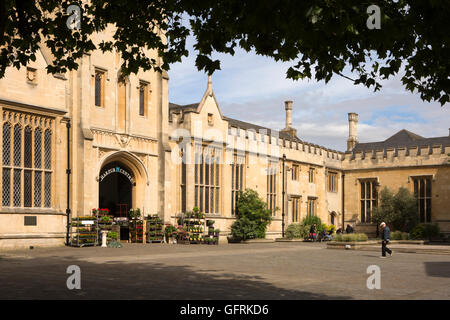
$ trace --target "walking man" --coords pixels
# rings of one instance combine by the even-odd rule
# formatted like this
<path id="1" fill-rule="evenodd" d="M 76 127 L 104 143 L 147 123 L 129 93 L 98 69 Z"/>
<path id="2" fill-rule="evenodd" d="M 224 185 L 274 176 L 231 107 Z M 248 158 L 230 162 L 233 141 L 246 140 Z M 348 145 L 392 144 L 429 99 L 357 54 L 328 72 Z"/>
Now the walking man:
<path id="1" fill-rule="evenodd" d="M 382 256 L 379 258 L 386 258 L 386 251 L 391 257 L 392 255 L 392 250 L 386 247 L 390 240 L 390 230 L 388 226 L 387 226 L 385 222 L 383 222 L 379 225 L 382 229 L 381 233 L 382 243 Z"/>

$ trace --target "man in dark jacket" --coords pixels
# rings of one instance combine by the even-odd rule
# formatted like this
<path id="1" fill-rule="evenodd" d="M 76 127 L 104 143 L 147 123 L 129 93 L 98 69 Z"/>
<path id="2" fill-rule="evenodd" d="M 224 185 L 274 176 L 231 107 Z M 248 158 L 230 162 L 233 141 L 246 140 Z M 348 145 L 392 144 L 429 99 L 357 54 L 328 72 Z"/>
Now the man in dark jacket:
<path id="1" fill-rule="evenodd" d="M 352 226 L 349 224 L 348 224 L 346 228 L 346 233 L 349 234 L 354 232 L 352 231 L 354 231 Z"/>
<path id="2" fill-rule="evenodd" d="M 390 230 L 388 226 L 387 226 L 385 222 L 383 222 L 379 225 L 382 229 L 381 233 L 382 243 L 382 254 L 381 258 L 385 258 L 386 256 L 386 251 L 391 257 L 392 255 L 392 250 L 386 247 L 390 240 Z"/>

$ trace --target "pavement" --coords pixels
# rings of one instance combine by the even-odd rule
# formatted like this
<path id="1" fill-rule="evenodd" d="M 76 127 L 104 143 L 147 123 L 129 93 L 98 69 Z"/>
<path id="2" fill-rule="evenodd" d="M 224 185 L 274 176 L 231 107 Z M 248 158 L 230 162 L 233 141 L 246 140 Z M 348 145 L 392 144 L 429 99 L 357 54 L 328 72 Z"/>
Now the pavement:
<path id="1" fill-rule="evenodd" d="M 431 245 L 427 244 L 423 245 L 417 244 L 389 244 L 388 248 L 395 250 L 398 253 L 412 253 L 425 254 L 446 255 L 450 255 L 450 245 Z M 363 243 L 358 245 L 356 250 L 371 251 L 381 251 L 381 244 L 365 244 Z M 344 248 L 338 248 L 341 249 L 346 249 Z"/>
<path id="2" fill-rule="evenodd" d="M 393 258 L 379 259 L 380 252 L 355 250 L 329 250 L 324 243 L 295 243 L 222 244 L 218 246 L 195 245 L 141 244 L 125 244 L 123 248 L 106 248 L 96 247 L 78 248 L 64 247 L 0 252 L 0 299 L 201 299 L 265 300 L 270 299 L 425 299 L 450 299 L 450 255 L 411 253 L 394 252 Z M 68 278 L 67 268 L 72 265 L 79 266 L 81 271 L 81 289 L 69 290 L 66 285 Z M 372 266 L 379 266 L 381 283 L 381 289 L 367 289 L 367 282 L 371 274 L 366 271 Z"/>

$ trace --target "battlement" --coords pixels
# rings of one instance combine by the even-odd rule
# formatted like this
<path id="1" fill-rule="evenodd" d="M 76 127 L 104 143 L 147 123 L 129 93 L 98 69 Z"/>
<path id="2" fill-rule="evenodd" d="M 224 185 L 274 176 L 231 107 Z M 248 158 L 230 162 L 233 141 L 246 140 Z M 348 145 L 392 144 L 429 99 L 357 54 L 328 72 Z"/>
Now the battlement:
<path id="1" fill-rule="evenodd" d="M 377 149 L 375 150 L 362 150 L 346 152 L 342 161 L 344 169 L 362 169 L 366 168 L 410 166 L 437 165 L 448 165 L 450 157 L 450 145 L 435 144 L 431 146 L 419 146 Z"/>

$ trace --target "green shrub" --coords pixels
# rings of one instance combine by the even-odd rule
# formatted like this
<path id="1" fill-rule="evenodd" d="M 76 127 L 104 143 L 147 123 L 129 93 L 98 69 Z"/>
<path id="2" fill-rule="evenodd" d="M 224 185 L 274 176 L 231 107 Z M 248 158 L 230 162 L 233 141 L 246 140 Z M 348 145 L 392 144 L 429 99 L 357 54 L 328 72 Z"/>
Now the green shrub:
<path id="1" fill-rule="evenodd" d="M 116 240 L 118 239 L 118 233 L 116 232 L 111 232 L 113 231 L 107 233 L 107 237 L 111 239 Z"/>
<path id="2" fill-rule="evenodd" d="M 241 219 L 247 219 L 242 223 L 234 224 L 236 233 L 244 234 L 258 238 L 265 238 L 267 226 L 272 221 L 271 211 L 267 208 L 267 204 L 261 199 L 256 191 L 247 188 L 245 191 L 239 191 L 237 205 L 237 219 L 235 223 Z M 243 228 L 240 231 L 236 228 Z M 254 230 L 249 230 L 249 228 L 254 228 Z"/>
<path id="3" fill-rule="evenodd" d="M 354 233 L 352 234 L 341 234 L 337 235 L 334 237 L 334 241 L 341 242 L 360 242 L 367 241 L 368 239 L 367 235 L 363 233 Z"/>
<path id="4" fill-rule="evenodd" d="M 400 231 L 393 231 L 395 232 L 391 232 L 390 238 L 392 239 L 390 240 L 401 240 L 402 238 L 402 232 Z"/>
<path id="5" fill-rule="evenodd" d="M 424 224 L 424 238 L 431 240 L 434 238 L 438 238 L 440 233 L 439 226 L 436 224 Z"/>
<path id="6" fill-rule="evenodd" d="M 286 236 L 288 239 L 292 239 L 296 238 L 296 239 L 308 237 L 309 231 L 310 226 L 306 226 L 301 223 L 296 223 L 294 224 L 290 224 L 287 229 L 286 232 Z"/>
<path id="7" fill-rule="evenodd" d="M 439 237 L 439 226 L 436 224 L 419 224 L 412 229 L 410 233 L 410 238 L 413 239 L 426 239 L 431 240 L 435 238 Z"/>
<path id="8" fill-rule="evenodd" d="M 422 224 L 418 224 L 420 225 L 416 225 L 410 232 L 410 235 L 411 239 L 423 239 L 424 235 L 424 228 Z"/>
<path id="9" fill-rule="evenodd" d="M 393 231 L 395 232 L 391 232 L 391 240 L 408 240 L 409 238 L 409 234 L 405 232 L 397 231 Z"/>
<path id="10" fill-rule="evenodd" d="M 234 239 L 241 240 L 253 239 L 257 237 L 257 231 L 258 227 L 256 222 L 250 220 L 246 217 L 241 217 L 234 222 L 231 227 L 231 233 Z"/>
<path id="11" fill-rule="evenodd" d="M 315 223 L 317 227 L 316 229 L 318 233 L 319 232 L 323 230 L 323 225 L 321 220 L 319 217 L 315 216 L 308 215 L 302 220 L 302 224 L 306 226 L 307 225 L 311 226 L 312 225 Z"/>
<path id="12" fill-rule="evenodd" d="M 368 241 L 368 236 L 366 234 L 362 233 L 358 233 L 354 234 L 356 237 L 356 241 Z"/>

